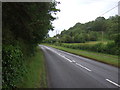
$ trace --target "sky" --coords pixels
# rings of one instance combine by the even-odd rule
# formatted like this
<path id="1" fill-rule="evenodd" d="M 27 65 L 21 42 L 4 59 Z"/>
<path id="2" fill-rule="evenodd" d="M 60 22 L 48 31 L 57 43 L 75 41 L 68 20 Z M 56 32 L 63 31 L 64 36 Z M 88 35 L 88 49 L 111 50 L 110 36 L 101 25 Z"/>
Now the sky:
<path id="1" fill-rule="evenodd" d="M 80 22 L 78 23 L 85 23 L 96 19 L 97 17 L 102 16 L 106 18 L 106 19 L 110 17 L 111 16 L 119 15 L 118 14 L 118 7 L 115 8 L 109 12 L 105 14 L 104 13 L 116 6 L 118 5 L 118 3 L 120 0 L 55 0 L 58 1 L 62 4 L 58 4 L 56 8 L 60 9 L 61 11 L 56 14 L 58 15 L 52 15 L 59 18 L 57 19 L 52 22 L 54 27 L 54 31 L 49 31 L 50 38 L 51 37 L 52 37 L 57 34 L 60 34 L 62 30 L 67 30 L 71 27 L 73 27 L 76 23 Z"/>

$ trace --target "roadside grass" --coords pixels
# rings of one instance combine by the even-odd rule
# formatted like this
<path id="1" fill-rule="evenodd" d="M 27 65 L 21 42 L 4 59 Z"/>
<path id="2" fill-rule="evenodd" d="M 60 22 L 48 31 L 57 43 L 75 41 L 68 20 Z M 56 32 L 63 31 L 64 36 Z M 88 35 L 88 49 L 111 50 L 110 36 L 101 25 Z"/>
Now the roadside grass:
<path id="1" fill-rule="evenodd" d="M 59 49 L 64 51 L 68 52 L 81 56 L 95 60 L 100 62 L 108 64 L 113 66 L 120 67 L 120 61 L 118 61 L 118 56 L 114 55 L 100 53 L 88 51 L 82 50 L 72 49 L 59 46 L 52 45 L 48 44 L 42 44 L 44 45 Z"/>
<path id="2" fill-rule="evenodd" d="M 30 58 L 28 58 L 28 59 L 25 63 L 27 71 L 26 75 L 24 75 L 22 82 L 21 81 L 18 85 L 19 88 L 47 88 L 46 72 L 45 67 L 44 56 L 41 49 L 39 48 L 41 47 L 37 47 L 36 53 L 35 56 L 34 56 Z"/>

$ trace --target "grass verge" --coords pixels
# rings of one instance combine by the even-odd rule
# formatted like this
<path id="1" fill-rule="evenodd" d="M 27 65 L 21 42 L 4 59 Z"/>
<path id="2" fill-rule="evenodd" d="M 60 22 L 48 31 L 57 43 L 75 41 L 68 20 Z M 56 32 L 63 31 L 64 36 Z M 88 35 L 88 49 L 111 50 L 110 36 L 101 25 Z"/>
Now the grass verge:
<path id="1" fill-rule="evenodd" d="M 44 45 L 59 49 L 64 51 L 68 52 L 81 56 L 95 60 L 103 63 L 118 67 L 120 67 L 120 61 L 118 61 L 118 56 L 114 55 L 100 53 L 88 51 L 82 50 L 72 49 L 59 46 L 52 45 L 48 44 L 42 44 Z"/>
<path id="2" fill-rule="evenodd" d="M 35 55 L 36 56 L 34 56 L 30 58 L 28 58 L 28 59 L 25 63 L 27 71 L 26 75 L 24 75 L 22 82 L 18 84 L 18 87 L 23 88 L 47 88 L 46 72 L 45 67 L 44 56 L 41 49 L 39 48 L 41 47 L 37 47 L 37 51 Z"/>

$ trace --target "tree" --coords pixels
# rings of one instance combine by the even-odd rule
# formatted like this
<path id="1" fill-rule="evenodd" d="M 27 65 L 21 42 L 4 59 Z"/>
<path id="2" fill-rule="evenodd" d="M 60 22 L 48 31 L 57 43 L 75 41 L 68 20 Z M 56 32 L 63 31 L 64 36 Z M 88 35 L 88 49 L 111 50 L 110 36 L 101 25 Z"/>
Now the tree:
<path id="1" fill-rule="evenodd" d="M 2 25 L 3 43 L 3 47 L 2 51 L 3 55 L 3 60 L 2 62 L 3 70 L 2 74 L 3 78 L 3 87 L 16 87 L 15 85 L 22 80 L 23 72 L 26 71 L 24 65 L 24 63 L 26 59 L 26 57 L 30 57 L 34 54 L 36 46 L 42 41 L 48 32 L 48 31 L 53 29 L 53 27 L 51 21 L 55 20 L 55 17 L 52 16 L 52 12 L 53 13 L 57 14 L 55 13 L 60 10 L 55 8 L 57 2 L 44 2 L 34 3 L 28 2 L 30 3 L 23 2 L 19 3 L 17 2 L 11 3 L 6 2 L 2 3 Z"/>
<path id="2" fill-rule="evenodd" d="M 118 33 L 119 19 L 118 21 L 119 16 L 113 16 L 111 17 L 107 19 L 106 19 L 103 17 L 97 17 L 94 21 L 90 21 L 86 23 L 82 24 L 81 23 L 77 23 L 72 27 L 71 27 L 67 30 L 62 31 L 60 35 L 58 36 L 60 36 L 60 40 L 63 41 L 68 40 L 64 38 L 67 36 L 65 35 L 69 35 L 67 37 L 69 38 L 68 41 L 71 42 L 77 43 L 82 42 L 91 41 L 102 40 L 102 42 L 104 38 L 105 40 L 108 39 L 110 40 L 111 38 L 113 41 L 113 36 L 117 34 Z"/>

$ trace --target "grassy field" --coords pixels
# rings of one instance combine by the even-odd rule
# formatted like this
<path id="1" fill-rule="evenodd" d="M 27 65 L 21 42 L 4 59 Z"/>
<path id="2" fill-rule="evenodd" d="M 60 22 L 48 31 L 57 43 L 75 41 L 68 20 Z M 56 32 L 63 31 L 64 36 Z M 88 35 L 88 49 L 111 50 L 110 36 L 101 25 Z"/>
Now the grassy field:
<path id="1" fill-rule="evenodd" d="M 26 67 L 28 71 L 22 81 L 18 86 L 18 87 L 23 88 L 47 88 L 47 84 L 46 75 L 45 67 L 44 56 L 41 49 L 40 49 L 38 46 L 37 51 L 34 57 L 27 59 L 30 60 L 25 63 L 26 65 Z"/>
<path id="2" fill-rule="evenodd" d="M 72 53 L 78 55 L 89 58 L 94 60 L 98 60 L 97 61 L 112 65 L 118 67 L 120 67 L 120 60 L 118 63 L 118 57 L 119 56 L 106 54 L 94 52 L 82 50 L 79 50 L 67 48 L 58 46 L 46 44 L 43 44 L 49 46 L 62 50 Z"/>

